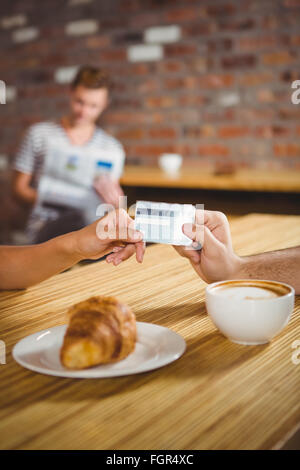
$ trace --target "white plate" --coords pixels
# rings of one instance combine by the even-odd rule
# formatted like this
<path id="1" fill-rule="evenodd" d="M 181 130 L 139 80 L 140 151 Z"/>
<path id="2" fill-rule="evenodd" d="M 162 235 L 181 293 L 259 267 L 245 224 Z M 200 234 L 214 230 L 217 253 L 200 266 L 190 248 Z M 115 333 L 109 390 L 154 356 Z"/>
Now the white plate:
<path id="1" fill-rule="evenodd" d="M 47 329 L 33 334 L 19 341 L 14 347 L 12 353 L 15 360 L 22 366 L 36 372 L 55 376 L 77 378 L 103 378 L 121 376 L 135 374 L 148 371 L 159 368 L 176 360 L 183 354 L 186 348 L 185 340 L 179 335 L 170 329 L 154 324 L 142 322 L 137 322 L 137 340 L 134 352 L 122 361 L 111 364 L 101 365 L 90 368 L 75 371 L 64 368 L 60 361 L 59 355 L 67 325 L 59 326 Z"/>

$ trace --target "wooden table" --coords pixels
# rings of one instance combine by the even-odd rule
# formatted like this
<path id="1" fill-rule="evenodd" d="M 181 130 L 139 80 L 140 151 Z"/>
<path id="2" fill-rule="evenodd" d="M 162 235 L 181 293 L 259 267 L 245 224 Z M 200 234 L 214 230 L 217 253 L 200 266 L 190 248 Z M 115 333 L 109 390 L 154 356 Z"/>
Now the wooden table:
<path id="1" fill-rule="evenodd" d="M 300 339 L 300 300 L 298 296 L 294 313 L 288 325 L 270 344 L 258 346 L 244 346 L 232 343 L 219 333 L 206 314 L 204 302 L 205 283 L 200 280 L 185 259 L 179 257 L 171 247 L 157 245 L 148 247 L 143 265 L 137 264 L 133 258 L 117 268 L 102 262 L 66 272 L 25 291 L 2 292 L 0 298 L 0 338 L 7 343 L 7 365 L 0 365 L 0 448 L 5 449 L 251 449 L 279 448 L 298 427 L 300 419 L 300 366 L 292 363 L 292 342 Z M 137 375 L 110 379 L 81 380 L 58 378 L 34 373 L 21 367 L 11 358 L 12 345 L 25 336 L 46 328 L 66 323 L 65 312 L 69 305 L 96 294 L 115 295 L 132 305 L 138 320 L 166 326 L 181 334 L 187 342 L 187 350 L 181 358 L 161 369 Z M 300 217 L 252 214 L 233 221 L 231 225 L 234 244 L 237 252 L 242 255 L 300 244 Z"/>
<path id="2" fill-rule="evenodd" d="M 125 186 L 140 187 L 182 188 L 189 189 L 207 189 L 228 190 L 251 191 L 290 192 L 300 193 L 300 171 L 285 170 L 279 171 L 246 169 L 248 170 L 239 170 L 232 174 L 224 174 L 216 175 L 212 172 L 201 168 L 202 167 L 183 166 L 180 172 L 175 176 L 170 176 L 157 167 L 133 166 L 127 165 L 120 183 Z"/>

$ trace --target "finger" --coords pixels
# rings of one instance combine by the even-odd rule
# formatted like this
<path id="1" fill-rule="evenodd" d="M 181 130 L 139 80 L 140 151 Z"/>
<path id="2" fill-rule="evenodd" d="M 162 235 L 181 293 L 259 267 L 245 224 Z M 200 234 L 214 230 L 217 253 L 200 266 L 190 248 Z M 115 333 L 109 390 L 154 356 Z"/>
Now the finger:
<path id="1" fill-rule="evenodd" d="M 195 264 L 200 262 L 200 257 L 201 251 L 192 249 L 185 249 L 189 247 L 179 246 L 174 246 L 175 249 L 181 256 L 186 258 Z"/>
<path id="2" fill-rule="evenodd" d="M 110 185 L 106 187 L 102 187 L 102 192 L 107 202 L 108 202 L 114 206 L 118 206 L 118 193 L 113 185 Z"/>
<path id="3" fill-rule="evenodd" d="M 124 192 L 121 186 L 118 185 L 118 191 L 120 196 L 124 196 Z"/>
<path id="4" fill-rule="evenodd" d="M 212 211 L 207 210 L 203 211 L 203 214 L 199 213 L 198 212 L 198 217 L 202 217 L 204 224 L 209 227 L 212 232 L 214 228 L 215 228 L 221 225 L 227 224 L 228 222 L 227 218 L 224 213 L 223 213 L 219 211 Z"/>
<path id="5" fill-rule="evenodd" d="M 134 229 L 134 221 L 128 216 L 127 212 L 123 209 L 118 209 L 116 210 L 110 211 L 107 215 L 98 222 L 96 228 L 96 232 L 99 239 L 103 240 L 108 241 L 112 244 L 123 242 L 130 243 L 137 243 L 143 239 L 143 234 L 140 232 Z"/>
<path id="6" fill-rule="evenodd" d="M 204 227 L 205 226 L 196 224 L 184 223 L 182 229 L 184 234 L 188 237 L 195 242 L 196 242 L 202 246 L 203 246 L 204 238 Z"/>
<path id="7" fill-rule="evenodd" d="M 113 263 L 115 266 L 120 264 L 121 262 L 126 260 L 132 256 L 135 252 L 135 246 L 134 244 L 130 244 L 126 246 L 126 247 L 122 249 L 122 251 L 117 254 L 114 254 Z"/>
<path id="8" fill-rule="evenodd" d="M 219 249 L 225 246 L 224 245 L 224 244 L 216 238 L 212 232 L 209 228 L 205 226 L 204 228 L 204 232 L 203 249 L 204 250 L 206 254 L 213 255 L 213 256 L 219 253 Z"/>
<path id="9" fill-rule="evenodd" d="M 208 226 L 211 231 L 212 231 L 217 227 L 228 223 L 228 220 L 225 214 L 219 211 L 214 211 L 199 209 L 197 209 L 195 215 L 195 223 L 198 225 L 204 225 Z"/>
<path id="10" fill-rule="evenodd" d="M 143 235 L 141 231 L 135 230 L 134 225 L 134 221 L 127 213 L 124 209 L 119 210 L 122 212 L 121 222 L 122 224 L 122 235 L 120 229 L 120 239 L 129 243 L 136 243 L 142 241 L 143 237 Z"/>
<path id="11" fill-rule="evenodd" d="M 116 254 L 114 253 L 110 253 L 110 254 L 106 256 L 106 261 L 107 263 L 111 263 L 116 257 Z"/>
<path id="12" fill-rule="evenodd" d="M 195 217 L 195 223 L 200 226 L 204 225 L 204 226 L 208 227 L 212 234 L 220 241 L 228 246 L 231 245 L 231 239 L 230 228 L 228 220 L 225 214 L 219 211 L 211 211 L 207 210 L 197 209 Z"/>
<path id="13" fill-rule="evenodd" d="M 135 244 L 136 256 L 136 260 L 140 263 L 142 263 L 145 251 L 146 246 L 144 242 L 140 242 Z"/>
<path id="14" fill-rule="evenodd" d="M 106 259 L 107 263 L 112 263 L 114 261 L 119 259 L 120 258 L 120 254 L 119 253 L 121 252 L 117 252 L 117 253 L 112 252 L 106 256 Z"/>
<path id="15" fill-rule="evenodd" d="M 113 247 L 112 251 L 115 253 L 121 251 L 123 248 L 123 246 L 116 246 L 114 247 Z"/>
<path id="16" fill-rule="evenodd" d="M 183 224 L 183 230 L 184 234 L 193 240 L 192 246 L 182 247 L 184 251 L 183 256 L 187 257 L 192 260 L 196 260 L 198 256 L 193 253 L 199 251 L 198 247 L 204 249 L 204 251 L 213 250 L 222 246 L 222 243 L 206 225 L 205 226 L 196 224 Z M 199 246 L 194 246 L 197 244 Z"/>

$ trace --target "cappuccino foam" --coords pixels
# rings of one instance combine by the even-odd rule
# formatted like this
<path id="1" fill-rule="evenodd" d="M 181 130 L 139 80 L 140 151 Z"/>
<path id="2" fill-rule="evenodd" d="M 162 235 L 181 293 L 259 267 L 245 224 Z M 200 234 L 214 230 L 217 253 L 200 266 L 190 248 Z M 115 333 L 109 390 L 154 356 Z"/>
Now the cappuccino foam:
<path id="1" fill-rule="evenodd" d="M 221 296 L 231 299 L 242 300 L 261 300 L 273 298 L 276 298 L 280 296 L 276 291 L 254 286 L 240 286 L 221 286 L 216 289 L 216 293 Z"/>

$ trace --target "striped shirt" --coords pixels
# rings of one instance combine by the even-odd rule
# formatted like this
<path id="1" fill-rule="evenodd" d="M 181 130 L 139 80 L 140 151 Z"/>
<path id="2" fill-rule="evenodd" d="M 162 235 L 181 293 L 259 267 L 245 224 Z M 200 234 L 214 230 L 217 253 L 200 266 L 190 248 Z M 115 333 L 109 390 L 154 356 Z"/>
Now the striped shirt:
<path id="1" fill-rule="evenodd" d="M 120 142 L 97 126 L 94 133 L 88 142 L 81 146 L 72 144 L 64 129 L 59 123 L 49 121 L 35 124 L 29 128 L 21 145 L 16 155 L 13 167 L 20 172 L 32 175 L 31 186 L 37 190 L 43 176 L 51 176 L 53 180 L 76 188 L 84 187 L 90 194 L 90 200 L 95 201 L 95 192 L 92 187 L 93 179 L 98 172 L 108 172 L 114 179 L 119 179 L 122 173 L 125 159 L 125 152 Z M 27 232 L 30 239 L 34 240 L 34 233 L 48 220 L 54 220 L 58 215 L 59 211 L 43 207 L 43 204 L 37 204 L 33 209 L 28 222 Z M 97 198 L 98 204 L 102 201 Z M 92 222 L 87 219 L 87 223 Z"/>

